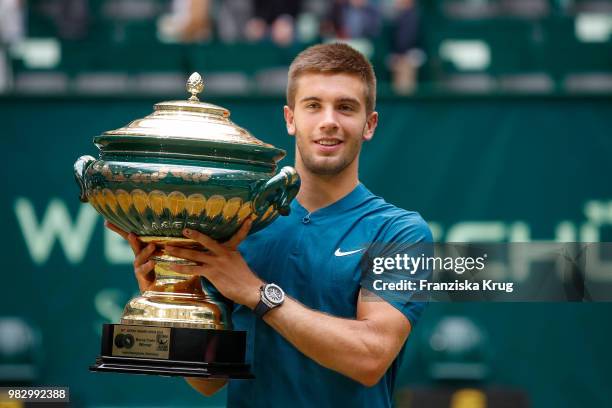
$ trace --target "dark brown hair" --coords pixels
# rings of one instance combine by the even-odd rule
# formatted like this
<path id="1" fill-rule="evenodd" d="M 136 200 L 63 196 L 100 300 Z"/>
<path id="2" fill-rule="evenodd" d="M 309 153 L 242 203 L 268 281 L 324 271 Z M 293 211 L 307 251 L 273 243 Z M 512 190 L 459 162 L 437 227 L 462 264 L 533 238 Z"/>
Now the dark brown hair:
<path id="1" fill-rule="evenodd" d="M 286 96 L 287 100 L 287 105 L 293 109 L 295 101 L 295 96 L 297 89 L 297 82 L 300 76 L 305 73 L 346 73 L 358 75 L 366 86 L 365 104 L 367 113 L 374 111 L 376 99 L 376 78 L 371 63 L 359 52 L 348 45 L 341 43 L 334 43 L 330 44 L 322 44 L 312 46 L 301 52 L 294 60 L 290 66 L 288 76 L 287 92 Z"/>

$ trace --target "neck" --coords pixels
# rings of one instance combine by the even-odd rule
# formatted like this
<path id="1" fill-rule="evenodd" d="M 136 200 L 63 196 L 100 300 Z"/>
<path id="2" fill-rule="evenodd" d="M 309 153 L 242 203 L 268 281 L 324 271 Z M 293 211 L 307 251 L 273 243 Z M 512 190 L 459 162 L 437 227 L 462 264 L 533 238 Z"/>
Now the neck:
<path id="1" fill-rule="evenodd" d="M 321 175 L 315 174 L 307 170 L 299 160 L 296 161 L 296 167 L 301 179 L 301 184 L 299 192 L 296 198 L 301 205 L 309 212 L 313 212 L 319 209 L 330 205 L 349 194 L 359 184 L 357 168 L 357 163 L 357 159 L 339 174 L 331 175 Z"/>

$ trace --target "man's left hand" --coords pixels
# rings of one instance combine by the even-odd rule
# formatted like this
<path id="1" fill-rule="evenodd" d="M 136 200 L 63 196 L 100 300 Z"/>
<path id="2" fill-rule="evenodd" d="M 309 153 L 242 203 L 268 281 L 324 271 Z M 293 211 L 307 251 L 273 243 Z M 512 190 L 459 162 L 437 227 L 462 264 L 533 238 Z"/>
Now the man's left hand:
<path id="1" fill-rule="evenodd" d="M 187 249 L 169 246 L 165 247 L 166 253 L 173 256 L 197 262 L 198 266 L 178 265 L 172 265 L 170 269 L 179 273 L 203 276 L 208 279 L 223 296 L 235 302 L 254 309 L 260 299 L 259 289 L 263 283 L 249 267 L 240 253 L 237 249 L 238 245 L 245 239 L 252 225 L 252 219 L 248 218 L 242 225 L 236 234 L 228 241 L 224 243 L 220 243 L 209 237 L 197 231 L 190 229 L 186 229 L 182 232 L 186 237 L 196 241 L 207 249 L 204 251 Z"/>

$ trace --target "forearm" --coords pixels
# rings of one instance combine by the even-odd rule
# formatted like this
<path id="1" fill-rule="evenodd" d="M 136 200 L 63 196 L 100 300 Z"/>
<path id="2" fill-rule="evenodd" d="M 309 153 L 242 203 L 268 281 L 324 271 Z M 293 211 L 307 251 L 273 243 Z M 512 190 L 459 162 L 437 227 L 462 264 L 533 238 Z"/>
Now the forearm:
<path id="1" fill-rule="evenodd" d="M 309 309 L 293 299 L 287 298 L 281 307 L 272 310 L 264 316 L 264 320 L 280 334 L 304 354 L 321 365 L 345 375 L 367 386 L 374 385 L 385 371 L 390 363 L 386 357 L 388 353 L 384 339 L 371 324 L 368 320 L 354 320 L 335 317 Z"/>
<path id="2" fill-rule="evenodd" d="M 223 387 L 227 382 L 227 380 L 221 379 L 207 379 L 188 377 L 184 377 L 185 381 L 189 384 L 196 390 L 206 396 L 211 396 Z"/>

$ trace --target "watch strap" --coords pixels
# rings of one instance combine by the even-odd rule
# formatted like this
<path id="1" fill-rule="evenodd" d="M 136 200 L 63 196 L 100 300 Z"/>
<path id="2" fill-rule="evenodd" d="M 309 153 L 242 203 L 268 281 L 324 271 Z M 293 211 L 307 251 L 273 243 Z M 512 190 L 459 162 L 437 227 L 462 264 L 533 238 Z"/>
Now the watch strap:
<path id="1" fill-rule="evenodd" d="M 262 318 L 266 313 L 272 309 L 273 308 L 269 307 L 266 303 L 264 303 L 261 299 L 256 306 L 254 310 L 255 315 L 259 318 Z"/>

